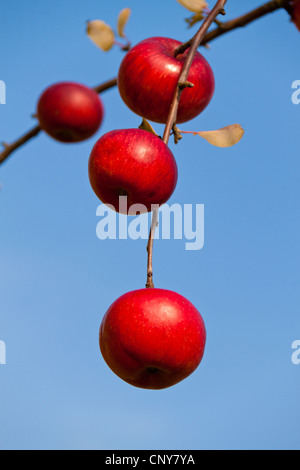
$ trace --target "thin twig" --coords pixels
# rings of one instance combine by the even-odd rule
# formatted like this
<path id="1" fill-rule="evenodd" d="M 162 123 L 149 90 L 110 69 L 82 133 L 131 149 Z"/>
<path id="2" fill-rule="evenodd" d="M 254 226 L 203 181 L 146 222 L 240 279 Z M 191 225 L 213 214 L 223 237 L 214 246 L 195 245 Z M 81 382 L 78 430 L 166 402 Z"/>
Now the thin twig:
<path id="1" fill-rule="evenodd" d="M 93 90 L 99 94 L 103 93 L 103 92 L 108 90 L 116 86 L 117 84 L 117 78 L 114 78 L 100 85 L 93 88 Z"/>
<path id="2" fill-rule="evenodd" d="M 14 143 L 10 144 L 2 143 L 4 149 L 0 154 L 0 164 L 2 164 L 13 152 L 33 138 L 37 136 L 42 130 L 40 126 L 38 124 L 37 126 L 14 142 Z"/>
<path id="3" fill-rule="evenodd" d="M 185 87 L 181 85 L 187 83 L 188 75 L 196 54 L 197 50 L 201 43 L 208 29 L 218 16 L 223 10 L 227 0 L 218 0 L 213 10 L 209 14 L 192 40 L 189 51 L 178 80 L 176 89 L 165 128 L 163 139 L 164 143 L 168 146 L 171 132 L 176 122 L 178 109 L 182 93 Z M 158 220 L 159 210 L 155 210 L 153 214 L 149 239 L 147 247 L 148 256 L 147 267 L 147 281 L 146 288 L 154 288 L 153 277 L 153 248 L 155 232 Z"/>

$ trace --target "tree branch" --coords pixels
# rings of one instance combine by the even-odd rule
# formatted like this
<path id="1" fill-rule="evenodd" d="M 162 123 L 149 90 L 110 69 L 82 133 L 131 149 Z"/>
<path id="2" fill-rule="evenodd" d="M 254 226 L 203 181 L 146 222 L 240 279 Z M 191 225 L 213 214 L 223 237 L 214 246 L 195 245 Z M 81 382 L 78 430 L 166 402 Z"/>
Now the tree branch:
<path id="1" fill-rule="evenodd" d="M 218 27 L 206 34 L 202 40 L 201 45 L 205 45 L 217 38 L 235 29 L 243 27 L 264 16 L 282 8 L 286 9 L 290 14 L 291 0 L 273 0 L 252 11 L 249 13 L 227 22 L 218 22 Z M 20 138 L 11 144 L 3 144 L 4 148 L 3 152 L 0 153 L 0 165 L 16 150 L 41 132 L 40 126 L 36 126 L 36 127 Z M 101 93 L 117 85 L 117 77 L 104 83 L 94 88 L 97 93 Z M 192 40 L 181 46 L 184 50 L 189 47 L 190 47 Z"/>
<path id="2" fill-rule="evenodd" d="M 191 39 L 189 51 L 178 80 L 176 89 L 163 135 L 163 142 L 168 146 L 171 132 L 176 122 L 178 109 L 181 96 L 186 84 L 188 87 L 188 76 L 198 48 L 203 40 L 206 33 L 211 25 L 223 10 L 227 0 L 218 0 L 214 8 L 209 14 L 194 37 Z M 153 214 L 150 233 L 147 248 L 148 253 L 147 272 L 147 281 L 146 288 L 154 288 L 153 277 L 153 247 L 155 232 L 158 220 L 159 210 L 155 210 Z"/>
<path id="3" fill-rule="evenodd" d="M 229 32 L 239 28 L 244 27 L 268 14 L 272 13 L 280 9 L 286 9 L 289 13 L 290 9 L 291 0 L 273 0 L 250 12 L 235 19 L 222 23 L 216 28 L 208 33 L 207 33 L 202 42 L 203 46 L 207 44 L 217 38 Z"/>

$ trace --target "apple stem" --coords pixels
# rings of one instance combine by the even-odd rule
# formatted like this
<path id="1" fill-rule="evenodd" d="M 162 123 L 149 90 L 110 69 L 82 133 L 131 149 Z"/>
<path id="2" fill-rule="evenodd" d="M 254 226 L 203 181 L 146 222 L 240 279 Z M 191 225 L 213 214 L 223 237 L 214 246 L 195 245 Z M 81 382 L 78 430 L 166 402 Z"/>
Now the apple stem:
<path id="1" fill-rule="evenodd" d="M 113 79 L 107 81 L 93 88 L 93 89 L 96 93 L 100 94 L 108 90 L 117 86 L 117 78 L 113 78 Z"/>
<path id="2" fill-rule="evenodd" d="M 190 48 L 178 80 L 176 89 L 165 128 L 163 139 L 164 143 L 168 145 L 172 129 L 175 137 L 175 142 L 179 140 L 179 136 L 181 137 L 176 125 L 177 113 L 182 93 L 185 88 L 193 85 L 188 80 L 188 75 L 195 57 L 197 50 L 211 25 L 219 14 L 224 11 L 224 7 L 228 0 L 218 0 L 215 6 L 204 21 L 196 34 L 191 41 Z M 147 272 L 147 281 L 146 288 L 154 288 L 153 277 L 153 247 L 156 227 L 158 223 L 159 210 L 155 210 L 153 214 L 150 233 L 147 248 L 148 255 Z"/>
<path id="3" fill-rule="evenodd" d="M 158 225 L 159 210 L 157 208 L 155 211 L 154 209 L 151 225 L 150 233 L 147 248 L 148 255 L 147 274 L 147 280 L 146 287 L 149 288 L 154 288 L 153 277 L 153 247 L 156 228 Z"/>
<path id="4" fill-rule="evenodd" d="M 215 6 L 206 18 L 197 32 L 191 40 L 178 48 L 175 52 L 175 56 L 190 48 L 178 80 L 178 83 L 171 106 L 164 133 L 163 140 L 167 146 L 168 144 L 172 128 L 176 122 L 178 109 L 182 93 L 184 89 L 183 84 L 188 84 L 188 75 L 196 54 L 197 50 L 202 42 L 209 28 L 216 18 L 224 9 L 227 0 L 218 0 Z M 184 50 L 182 50 L 182 46 L 186 46 Z"/>

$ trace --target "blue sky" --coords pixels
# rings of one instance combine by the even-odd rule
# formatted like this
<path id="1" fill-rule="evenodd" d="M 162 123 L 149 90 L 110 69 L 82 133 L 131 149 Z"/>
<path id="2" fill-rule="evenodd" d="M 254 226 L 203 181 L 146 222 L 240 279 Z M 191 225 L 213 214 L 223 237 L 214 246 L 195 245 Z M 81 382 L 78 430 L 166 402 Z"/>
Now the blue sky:
<path id="1" fill-rule="evenodd" d="M 201 116 L 183 126 L 187 130 L 210 130 L 238 122 L 246 129 L 243 141 L 232 149 L 216 149 L 199 138 L 187 135 L 177 147 L 170 143 L 179 167 L 179 183 L 170 203 L 205 204 L 205 245 L 201 251 L 185 251 L 185 241 L 156 241 L 154 258 L 156 286 L 173 290 L 187 297 L 202 312 L 208 334 L 206 354 L 200 368 L 188 379 L 172 388 L 156 392 L 136 389 L 123 382 L 108 369 L 99 352 L 98 333 L 101 320 L 108 307 L 122 293 L 144 287 L 146 263 L 145 241 L 119 240 L 99 241 L 96 236 L 98 200 L 90 188 L 87 173 L 87 163 L 92 146 L 100 135 L 117 128 L 137 127 L 141 120 L 126 108 L 115 89 L 102 95 L 106 112 L 105 121 L 98 135 L 86 142 L 74 146 L 60 144 L 43 135 L 28 143 L 0 168 L 0 340 L 5 341 L 7 349 L 7 365 L 0 365 L 0 449 L 299 449 L 299 405 L 300 367 L 292 364 L 292 342 L 300 339 L 299 160 L 299 136 L 300 106 L 291 104 L 292 82 L 300 79 L 299 54 L 300 35 L 283 10 L 213 42 L 210 49 L 202 51 L 215 72 L 216 92 L 212 103 Z M 107 2 L 92 0 L 74 3 L 68 0 L 19 2 L 11 0 L 2 2 L 0 37 L 2 63 L 0 79 L 7 83 L 7 105 L 1 105 L 0 139 L 10 142 L 35 125 L 32 118 L 38 97 L 47 86 L 60 80 L 73 80 L 93 86 L 115 76 L 123 55 L 117 48 L 108 54 L 101 53 L 85 35 L 85 21 L 101 18 L 113 26 L 121 8 L 132 7 L 132 16 L 126 31 L 134 44 L 149 36 L 167 36 L 182 40 L 191 37 L 183 20 L 188 14 L 175 0 L 140 2 L 134 0 Z M 262 4 L 258 1 L 229 0 L 227 10 L 229 19 Z"/>

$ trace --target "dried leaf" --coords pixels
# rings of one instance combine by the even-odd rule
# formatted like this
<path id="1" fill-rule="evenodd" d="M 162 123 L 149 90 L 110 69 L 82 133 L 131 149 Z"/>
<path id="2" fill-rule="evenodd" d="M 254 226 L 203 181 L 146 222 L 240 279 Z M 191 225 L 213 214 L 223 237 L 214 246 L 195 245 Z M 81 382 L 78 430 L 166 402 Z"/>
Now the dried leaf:
<path id="1" fill-rule="evenodd" d="M 131 10 L 130 8 L 126 8 L 121 11 L 119 16 L 118 19 L 118 35 L 123 38 L 126 38 L 126 36 L 124 32 L 125 27 L 128 21 L 131 14 Z"/>
<path id="2" fill-rule="evenodd" d="M 139 127 L 139 129 L 144 130 L 150 132 L 156 136 L 159 137 L 159 136 L 155 131 L 148 121 L 147 120 L 143 118 L 142 124 Z"/>
<path id="3" fill-rule="evenodd" d="M 204 0 L 177 0 L 181 5 L 190 11 L 194 12 L 195 13 L 199 13 L 204 9 L 208 7 L 208 3 Z"/>
<path id="4" fill-rule="evenodd" d="M 202 137 L 206 140 L 211 144 L 215 146 L 224 148 L 232 146 L 236 144 L 241 140 L 244 135 L 244 131 L 242 127 L 238 124 L 234 124 L 226 127 L 219 130 L 211 131 L 206 131 L 194 133 L 194 135 L 198 135 Z"/>
<path id="5" fill-rule="evenodd" d="M 190 28 L 194 26 L 196 24 L 204 19 L 204 16 L 202 12 L 201 13 L 197 13 L 190 17 L 185 20 Z"/>
<path id="6" fill-rule="evenodd" d="M 87 33 L 90 39 L 101 49 L 106 52 L 110 50 L 113 46 L 115 41 L 115 36 L 113 31 L 111 27 L 104 22 L 100 20 L 95 20 L 88 23 L 87 29 Z"/>

